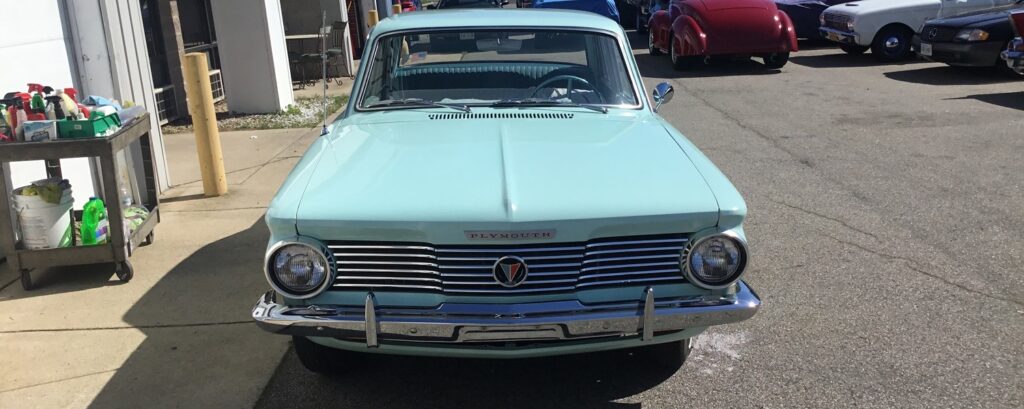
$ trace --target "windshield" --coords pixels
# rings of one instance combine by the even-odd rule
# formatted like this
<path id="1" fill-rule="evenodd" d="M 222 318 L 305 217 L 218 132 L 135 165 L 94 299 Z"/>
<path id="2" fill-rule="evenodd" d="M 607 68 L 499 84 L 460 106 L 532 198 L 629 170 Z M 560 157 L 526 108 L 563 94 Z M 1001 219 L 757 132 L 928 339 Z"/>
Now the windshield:
<path id="1" fill-rule="evenodd" d="M 593 106 L 622 106 L 635 107 L 639 105 L 625 60 L 614 37 L 600 33 L 576 31 L 514 31 L 471 30 L 394 35 L 380 38 L 367 68 L 358 108 L 363 109 L 396 109 L 404 107 L 444 104 L 464 106 L 507 106 L 514 102 L 538 105 L 559 103 Z"/>

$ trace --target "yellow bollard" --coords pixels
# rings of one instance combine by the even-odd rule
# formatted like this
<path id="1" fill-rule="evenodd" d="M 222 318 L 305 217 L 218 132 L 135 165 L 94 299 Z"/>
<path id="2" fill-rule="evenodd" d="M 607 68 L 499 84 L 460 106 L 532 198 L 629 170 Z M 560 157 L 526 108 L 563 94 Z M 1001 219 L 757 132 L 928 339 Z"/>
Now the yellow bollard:
<path id="1" fill-rule="evenodd" d="M 372 28 L 373 27 L 377 24 L 379 20 L 378 18 L 378 14 L 376 10 L 369 10 L 368 13 L 368 26 Z"/>
<path id="2" fill-rule="evenodd" d="M 402 8 L 400 4 L 393 4 L 392 7 L 393 14 L 399 14 L 402 12 Z"/>
<path id="3" fill-rule="evenodd" d="M 228 192 L 222 152 L 212 96 L 212 91 L 209 74 L 207 57 L 205 53 L 186 53 L 184 57 L 183 64 L 184 84 L 193 125 L 200 168 L 205 196 L 220 196 Z"/>

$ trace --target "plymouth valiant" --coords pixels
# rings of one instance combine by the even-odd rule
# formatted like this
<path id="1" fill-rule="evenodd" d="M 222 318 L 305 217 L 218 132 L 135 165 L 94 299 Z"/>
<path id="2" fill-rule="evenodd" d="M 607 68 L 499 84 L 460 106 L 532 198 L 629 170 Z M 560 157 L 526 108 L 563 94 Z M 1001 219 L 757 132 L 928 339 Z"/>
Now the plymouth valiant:
<path id="1" fill-rule="evenodd" d="M 615 21 L 592 13 L 555 10 L 478 10 L 403 14 L 385 19 L 371 30 L 346 112 L 304 154 L 270 203 L 265 218 L 271 235 L 265 255 L 264 274 L 272 290 L 260 296 L 250 314 L 262 329 L 291 336 L 300 362 L 315 373 L 357 369 L 343 364 L 355 352 L 461 357 L 520 358 L 639 347 L 652 364 L 681 366 L 694 346 L 691 340 L 711 326 L 741 322 L 756 314 L 761 300 L 741 278 L 750 264 L 744 227 L 746 203 L 724 174 L 692 143 L 655 112 L 672 98 L 673 87 L 662 82 L 647 99 L 625 32 Z M 476 39 L 466 50 L 431 49 L 430 38 L 436 32 Z"/>

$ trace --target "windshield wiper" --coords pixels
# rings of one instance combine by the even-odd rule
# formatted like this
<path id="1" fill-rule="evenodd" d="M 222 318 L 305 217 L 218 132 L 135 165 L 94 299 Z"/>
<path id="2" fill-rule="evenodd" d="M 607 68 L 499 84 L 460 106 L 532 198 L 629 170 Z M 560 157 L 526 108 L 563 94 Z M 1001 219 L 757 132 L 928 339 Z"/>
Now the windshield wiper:
<path id="1" fill-rule="evenodd" d="M 407 99 L 385 100 L 367 105 L 366 108 L 389 107 L 399 107 L 403 106 L 410 107 L 414 106 L 431 107 L 440 107 L 458 110 L 469 114 L 472 110 L 466 105 L 462 105 L 442 103 L 418 98 L 405 98 Z"/>
<path id="2" fill-rule="evenodd" d="M 591 104 L 582 104 L 574 102 L 547 99 L 531 98 L 526 99 L 512 100 L 500 100 L 489 105 L 492 107 L 521 107 L 528 106 L 535 107 L 554 106 L 575 107 L 589 109 L 598 112 L 605 113 L 609 112 L 607 108 L 603 106 Z"/>

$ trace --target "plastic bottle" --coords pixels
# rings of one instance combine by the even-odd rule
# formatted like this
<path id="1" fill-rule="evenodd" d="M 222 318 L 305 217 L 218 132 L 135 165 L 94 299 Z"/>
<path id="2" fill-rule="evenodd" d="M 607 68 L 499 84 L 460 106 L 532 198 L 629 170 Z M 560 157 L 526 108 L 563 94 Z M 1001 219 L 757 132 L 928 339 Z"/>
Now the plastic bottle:
<path id="1" fill-rule="evenodd" d="M 103 201 L 96 197 L 92 197 L 83 207 L 81 228 L 80 233 L 83 245 L 90 245 L 106 242 L 107 226 L 107 217 L 105 207 Z"/>
<path id="2" fill-rule="evenodd" d="M 123 183 L 120 187 L 120 199 L 122 208 L 126 208 L 131 206 L 134 202 L 133 196 L 131 191 Z"/>

